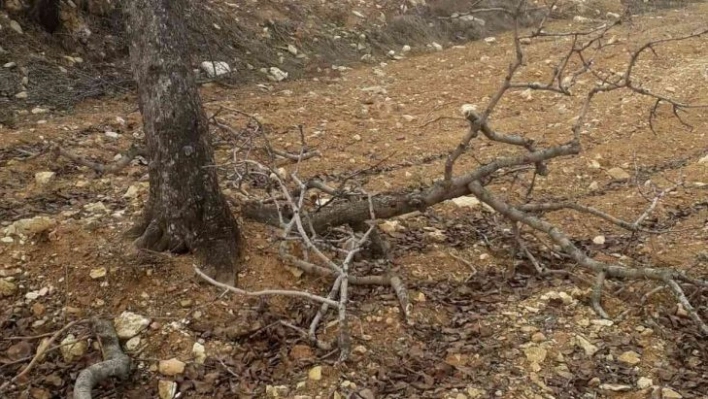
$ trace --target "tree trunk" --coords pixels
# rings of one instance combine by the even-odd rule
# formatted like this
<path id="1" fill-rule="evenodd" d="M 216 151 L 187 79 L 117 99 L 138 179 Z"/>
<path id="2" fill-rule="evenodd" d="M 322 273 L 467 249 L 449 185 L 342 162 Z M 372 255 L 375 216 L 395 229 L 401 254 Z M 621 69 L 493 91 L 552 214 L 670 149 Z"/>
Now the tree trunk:
<path id="1" fill-rule="evenodd" d="M 149 156 L 149 198 L 143 214 L 144 219 L 132 229 L 137 237 L 135 243 L 138 247 L 157 251 L 194 252 L 204 263 L 205 272 L 220 282 L 235 284 L 236 268 L 240 251 L 240 234 L 238 224 L 220 190 L 215 169 L 210 167 L 213 163 L 213 153 L 208 136 L 208 123 L 186 52 L 186 35 L 184 22 L 185 0 L 129 0 L 128 5 L 128 29 L 130 40 L 130 53 L 134 76 L 138 86 L 139 104 L 142 115 Z"/>

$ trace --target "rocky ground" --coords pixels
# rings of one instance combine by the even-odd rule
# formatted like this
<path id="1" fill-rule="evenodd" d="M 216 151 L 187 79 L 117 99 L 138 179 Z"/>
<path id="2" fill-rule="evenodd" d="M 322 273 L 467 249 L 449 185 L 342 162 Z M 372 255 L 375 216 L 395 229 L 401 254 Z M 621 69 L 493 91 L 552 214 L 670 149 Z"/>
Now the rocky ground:
<path id="1" fill-rule="evenodd" d="M 0 127 L 0 329 L 0 381 L 18 376 L 46 337 L 71 322 L 96 315 L 112 320 L 135 367 L 128 381 L 107 381 L 96 390 L 104 397 L 127 398 L 161 397 L 218 398 L 245 397 L 333 398 L 704 398 L 708 389 L 708 347 L 686 312 L 666 290 L 647 295 L 654 285 L 643 281 L 609 281 L 602 301 L 614 320 L 601 320 L 589 307 L 590 276 L 559 258 L 542 241 L 532 244 L 537 257 L 551 268 L 572 268 L 572 278 L 538 276 L 527 260 L 510 254 L 515 241 L 507 223 L 470 197 L 444 203 L 423 213 L 400 217 L 382 226 L 394 249 L 391 265 L 407 283 L 413 303 L 412 318 L 403 321 L 394 295 L 387 288 L 353 288 L 350 311 L 353 347 L 352 360 L 337 365 L 336 354 L 311 347 L 298 333 L 280 324 L 280 320 L 306 328 L 317 307 L 303 300 L 276 298 L 256 300 L 226 294 L 195 279 L 189 256 L 135 255 L 123 235 L 147 199 L 146 167 L 140 156 L 116 174 L 98 175 L 91 169 L 44 150 L 52 142 L 94 161 L 111 162 L 143 135 L 133 95 L 87 100 L 66 113 L 46 104 L 26 103 L 10 128 Z M 461 104 L 484 104 L 497 89 L 513 51 L 509 34 L 495 34 L 494 38 L 465 44 L 441 43 L 442 49 L 413 54 L 396 49 L 396 56 L 303 79 L 264 80 L 235 89 L 206 83 L 202 93 L 206 108 L 240 132 L 249 132 L 249 120 L 233 110 L 256 116 L 275 145 L 296 152 L 301 141 L 296 125 L 303 125 L 308 144 L 323 154 L 298 166 L 302 177 L 320 176 L 334 182 L 360 170 L 357 182 L 371 192 L 419 187 L 442 175 L 443 154 L 455 146 L 467 127 L 458 115 Z M 705 278 L 708 273 L 708 138 L 705 109 L 693 109 L 682 116 L 691 130 L 672 117 L 671 108 L 660 107 L 654 133 L 647 118 L 654 102 L 627 92 L 597 98 L 584 133 L 584 151 L 580 156 L 551 163 L 551 175 L 536 182 L 534 199 L 569 198 L 632 221 L 648 206 L 642 193 L 655 185 L 663 189 L 682 179 L 684 184 L 666 195 L 649 220 L 652 228 L 666 233 L 639 237 L 592 218 L 561 211 L 550 217 L 594 257 L 683 269 Z M 707 104 L 708 42 L 703 38 L 656 48 L 656 55 L 646 55 L 636 67 L 644 86 L 686 102 Z M 101 358 L 88 326 L 80 323 L 56 338 L 62 348 L 50 351 L 4 395 L 10 398 L 68 397 L 78 372 Z M 492 121 L 502 131 L 522 132 L 542 144 L 564 141 L 583 98 L 557 96 L 553 93 L 520 91 L 505 98 Z M 247 247 L 240 287 L 251 290 L 270 288 L 300 289 L 326 295 L 330 282 L 295 272 L 278 259 L 273 229 L 244 219 Z M 603 68 L 622 70 L 630 50 L 649 40 L 688 33 L 705 26 L 705 4 L 637 16 L 610 36 L 616 43 L 600 61 Z M 555 59 L 569 42 L 540 39 L 525 47 L 529 59 L 522 76 L 535 81 L 551 72 L 546 60 Z M 219 163 L 230 159 L 234 140 L 222 132 L 214 131 Z M 577 19 L 552 22 L 548 29 L 561 31 L 591 26 L 593 21 Z M 220 180 L 236 207 L 241 199 L 225 167 Z M 708 320 L 707 293 L 690 291 L 692 302 Z M 477 148 L 480 161 L 492 159 L 506 149 L 493 145 Z M 336 315 L 327 316 L 321 338 L 337 337 Z M 476 166 L 476 160 L 465 157 L 457 168 Z M 361 273 L 377 268 L 363 261 L 356 266 Z"/>

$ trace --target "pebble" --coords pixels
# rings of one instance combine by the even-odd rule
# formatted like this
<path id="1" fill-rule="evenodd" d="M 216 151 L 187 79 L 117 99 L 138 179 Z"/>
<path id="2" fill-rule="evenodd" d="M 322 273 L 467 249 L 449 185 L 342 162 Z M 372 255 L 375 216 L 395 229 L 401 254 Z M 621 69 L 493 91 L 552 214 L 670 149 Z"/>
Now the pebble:
<path id="1" fill-rule="evenodd" d="M 318 381 L 322 379 L 322 367 L 320 366 L 315 366 L 308 371 L 308 377 L 309 379 L 314 381 Z"/>
<path id="2" fill-rule="evenodd" d="M 168 376 L 174 376 L 184 373 L 185 363 L 175 358 L 171 358 L 173 359 L 159 361 L 158 370 L 161 374 Z"/>

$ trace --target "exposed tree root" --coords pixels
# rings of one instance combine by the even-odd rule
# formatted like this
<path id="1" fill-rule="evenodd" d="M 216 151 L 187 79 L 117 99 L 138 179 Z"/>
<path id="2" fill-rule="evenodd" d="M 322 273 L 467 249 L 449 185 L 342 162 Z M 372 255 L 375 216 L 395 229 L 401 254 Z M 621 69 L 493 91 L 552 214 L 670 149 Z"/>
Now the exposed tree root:
<path id="1" fill-rule="evenodd" d="M 104 357 L 104 361 L 92 365 L 81 371 L 74 386 L 74 399 L 92 399 L 91 390 L 99 383 L 111 377 L 117 377 L 121 379 L 126 379 L 130 373 L 131 363 L 131 359 L 123 353 L 115 330 L 111 322 L 100 319 L 93 319 L 92 324 L 102 348 Z"/>

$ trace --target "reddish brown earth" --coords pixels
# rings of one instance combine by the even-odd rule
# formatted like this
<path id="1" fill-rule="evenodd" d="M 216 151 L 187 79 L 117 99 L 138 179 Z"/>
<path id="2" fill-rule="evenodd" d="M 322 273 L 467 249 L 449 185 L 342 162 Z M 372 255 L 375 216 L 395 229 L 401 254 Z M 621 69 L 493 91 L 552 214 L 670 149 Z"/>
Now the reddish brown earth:
<path id="1" fill-rule="evenodd" d="M 642 296 L 654 286 L 648 282 L 612 282 L 603 299 L 609 313 L 622 319 L 611 323 L 599 320 L 588 305 L 590 287 L 580 279 L 537 277 L 526 260 L 511 258 L 512 237 L 504 220 L 483 208 L 460 208 L 446 202 L 421 215 L 400 220 L 402 230 L 387 237 L 395 245 L 393 264 L 406 283 L 414 300 L 410 324 L 402 320 L 394 295 L 387 289 L 354 288 L 349 308 L 355 351 L 348 363 L 336 364 L 336 355 L 311 348 L 298 334 L 276 323 L 281 319 L 306 328 L 317 307 L 302 300 L 271 298 L 262 301 L 224 294 L 194 277 L 190 256 L 135 255 L 123 235 L 146 201 L 146 168 L 136 162 L 114 175 L 98 176 L 90 169 L 51 155 L 30 156 L 50 140 L 81 155 L 108 162 L 140 135 L 140 117 L 133 99 L 85 101 L 71 115 L 39 114 L 22 116 L 16 130 L 0 129 L 0 219 L 5 226 L 17 220 L 46 214 L 58 223 L 48 233 L 0 244 L 0 276 L 16 286 L 16 291 L 0 297 L 0 376 L 10 380 L 30 361 L 15 361 L 33 354 L 40 340 L 9 340 L 56 331 L 70 321 L 97 315 L 112 319 L 125 310 L 141 314 L 154 321 L 141 336 L 140 352 L 130 354 L 137 367 L 127 382 L 106 381 L 94 392 L 101 397 L 132 398 L 157 397 L 158 379 L 177 381 L 182 398 L 266 397 L 266 386 L 287 386 L 286 397 L 503 398 L 623 398 L 671 397 L 702 398 L 708 390 L 708 353 L 705 340 L 665 290 L 642 301 Z M 388 63 L 345 71 L 338 77 L 247 86 L 237 89 L 205 86 L 202 97 L 210 114 L 224 107 L 259 116 L 275 146 L 297 151 L 300 140 L 295 125 L 303 125 L 308 143 L 323 154 L 300 165 L 298 175 L 304 178 L 322 174 L 335 178 L 379 163 L 391 170 L 367 175 L 360 181 L 370 193 L 421 186 L 442 175 L 442 160 L 433 157 L 454 147 L 467 127 L 458 110 L 465 103 L 484 105 L 498 87 L 512 54 L 512 36 L 500 34 L 496 43 L 477 42 Z M 662 234 L 638 237 L 595 219 L 562 211 L 549 217 L 598 259 L 639 260 L 653 266 L 684 269 L 704 278 L 708 275 L 708 161 L 706 109 L 692 109 L 681 116 L 693 129 L 683 126 L 666 106 L 659 107 L 655 133 L 649 128 L 648 117 L 653 101 L 627 92 L 598 96 L 590 112 L 581 156 L 551 162 L 551 175 L 536 182 L 534 199 L 570 198 L 633 222 L 649 204 L 640 192 L 669 187 L 682 179 L 683 185 L 665 196 L 649 220 Z M 708 104 L 708 42 L 701 38 L 657 47 L 655 56 L 647 52 L 637 64 L 637 79 L 648 88 L 687 103 Z M 564 141 L 583 98 L 534 91 L 529 98 L 516 92 L 505 97 L 491 121 L 499 130 L 520 133 L 545 145 Z M 331 282 L 305 275 L 296 279 L 278 258 L 273 228 L 245 220 L 246 256 L 239 286 L 250 291 L 267 288 L 300 289 L 325 295 Z M 609 35 L 619 42 L 601 58 L 597 67 L 622 71 L 630 51 L 646 41 L 688 33 L 705 26 L 706 4 L 642 16 Z M 82 358 L 67 362 L 57 350 L 48 354 L 7 398 L 67 397 L 79 370 L 100 359 L 100 352 L 91 348 Z M 526 48 L 528 61 L 521 78 L 540 81 L 552 71 L 545 61 L 557 58 L 569 42 L 539 39 Z M 161 376 L 156 363 L 175 357 L 187 363 L 186 372 L 175 377 Z M 495 144 L 475 147 L 475 157 L 485 162 L 508 150 Z M 557 267 L 565 266 L 538 242 L 533 245 L 541 260 Z M 514 196 L 527 190 L 525 186 L 492 184 L 498 194 Z M 205 343 L 207 359 L 203 365 L 193 360 L 192 347 L 198 339 Z M 692 302 L 708 318 L 706 293 L 690 291 Z M 245 127 L 247 120 L 227 110 L 219 114 L 236 129 Z M 627 182 L 616 181 L 606 172 L 619 166 L 632 176 Z M 322 338 L 336 337 L 335 315 L 329 314 Z M 34 174 L 47 170 L 57 173 L 48 184 L 38 185 Z M 232 148 L 226 144 L 217 149 L 218 162 L 228 162 Z M 569 22 L 553 22 L 548 29 L 569 30 L 576 26 Z M 322 380 L 308 379 L 308 370 L 322 365 Z M 590 357 L 579 344 L 583 338 L 598 348 Z M 458 172 L 477 164 L 468 155 L 457 166 Z M 586 77 L 574 91 L 581 94 L 595 82 Z M 91 336 L 86 326 L 73 330 L 77 337 Z M 105 267 L 106 276 L 94 279 L 89 273 Z M 624 361 L 631 350 L 639 354 L 637 363 Z M 430 239 L 431 230 L 445 233 L 442 240 Z M 573 275 L 587 279 L 593 277 L 573 267 Z M 652 379 L 645 388 L 636 386 L 641 377 Z M 469 261 L 477 271 L 452 257 L 451 253 Z M 592 242 L 599 234 L 607 238 L 601 246 Z M 230 188 L 226 191 L 237 204 L 240 197 Z M 124 197 L 131 186 L 138 191 L 134 197 Z M 45 295 L 29 300 L 27 294 L 39 291 Z M 119 138 L 106 137 L 105 131 L 119 132 Z M 99 201 L 107 211 L 91 211 Z M 622 393 L 609 389 L 629 385 Z"/>

